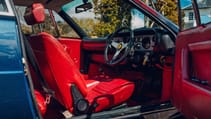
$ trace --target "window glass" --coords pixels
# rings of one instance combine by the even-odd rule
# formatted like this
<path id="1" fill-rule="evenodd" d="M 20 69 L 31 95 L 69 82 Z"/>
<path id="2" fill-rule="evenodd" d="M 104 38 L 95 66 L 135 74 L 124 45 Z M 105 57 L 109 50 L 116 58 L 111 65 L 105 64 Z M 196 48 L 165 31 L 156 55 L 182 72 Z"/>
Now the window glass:
<path id="1" fill-rule="evenodd" d="M 198 8 L 200 13 L 201 23 L 204 24 L 211 22 L 211 0 L 198 0 L 198 4 L 197 2 L 198 6 Z"/>
<path id="2" fill-rule="evenodd" d="M 49 10 L 46 9 L 45 12 L 46 16 L 45 14 L 46 18 L 45 16 L 45 21 L 39 24 L 32 25 L 32 29 L 33 33 L 46 32 L 56 37 L 57 35 L 58 37 L 58 33 L 57 33 L 55 28 L 53 22 L 49 13 Z"/>
<path id="3" fill-rule="evenodd" d="M 0 0 L 0 12 L 8 12 L 8 9 L 6 5 L 5 0 Z"/>
<path id="4" fill-rule="evenodd" d="M 29 34 L 33 34 L 39 33 L 42 32 L 46 32 L 56 37 L 58 36 L 58 33 L 57 33 L 52 20 L 50 15 L 49 10 L 46 9 L 45 12 L 45 21 L 41 23 L 32 25 L 30 26 L 25 23 L 21 25 L 24 25 L 21 27 L 24 28 L 23 27 L 28 28 L 27 31 L 29 31 L 31 31 L 31 33 L 29 32 Z M 24 31 L 25 29 L 23 29 L 23 31 L 25 34 L 26 31 L 25 31 Z M 25 22 L 25 20 L 22 21 Z M 30 30 L 28 29 L 32 29 Z M 25 13 L 25 10 L 24 11 Z"/>
<path id="5" fill-rule="evenodd" d="M 58 34 L 51 18 L 49 10 L 46 9 L 45 11 L 46 17 L 44 22 L 39 24 L 31 25 L 27 25 L 27 24 L 24 19 L 24 15 L 26 7 L 22 6 L 16 6 L 16 10 L 18 14 L 20 21 L 22 30 L 24 34 L 33 34 L 41 32 L 46 32 L 50 34 L 55 36 L 56 37 L 68 37 L 79 38 L 79 37 L 75 31 L 60 17 L 57 13 L 53 11 L 53 13 L 56 23 L 57 26 L 59 31 L 59 34 Z"/>
<path id="6" fill-rule="evenodd" d="M 58 36 L 55 30 L 53 23 L 49 14 L 49 11 L 47 10 L 45 10 L 46 17 L 44 22 L 39 24 L 31 25 L 27 25 L 26 21 L 25 23 L 24 15 L 26 7 L 24 6 L 16 6 L 16 12 L 17 10 L 19 20 L 20 20 L 22 32 L 25 34 L 35 34 L 43 31 L 45 32 L 49 32 L 47 33 L 51 34 L 55 36 Z"/>
<path id="7" fill-rule="evenodd" d="M 182 16 L 182 22 L 183 22 L 182 24 L 183 30 L 194 27 L 197 25 L 196 22 L 195 16 L 193 8 L 191 1 L 187 2 L 185 2 L 182 0 L 180 0 L 181 4 L 181 8 L 182 8 L 181 12 Z M 211 1 L 209 0 L 197 0 L 198 10 L 199 8 L 199 13 L 201 21 L 201 24 L 206 24 L 210 22 L 211 22 Z"/>
<path id="8" fill-rule="evenodd" d="M 193 7 L 191 3 L 192 2 L 188 2 L 186 3 L 182 0 L 180 0 L 181 4 L 180 2 L 181 6 L 181 15 L 182 27 L 181 29 L 183 30 L 191 28 L 196 26 L 195 14 L 194 13 Z"/>
<path id="9" fill-rule="evenodd" d="M 18 16 L 19 20 L 21 24 L 21 28 L 23 33 L 26 34 L 32 34 L 32 28 L 29 24 L 28 26 L 25 21 L 23 15 L 24 17 L 25 8 L 27 7 L 19 6 L 15 6 Z"/>
<path id="10" fill-rule="evenodd" d="M 67 37 L 76 38 L 80 38 L 78 34 L 72 29 L 73 28 L 69 26 L 56 12 L 53 12 L 54 17 L 56 21 L 59 32 L 60 37 Z"/>

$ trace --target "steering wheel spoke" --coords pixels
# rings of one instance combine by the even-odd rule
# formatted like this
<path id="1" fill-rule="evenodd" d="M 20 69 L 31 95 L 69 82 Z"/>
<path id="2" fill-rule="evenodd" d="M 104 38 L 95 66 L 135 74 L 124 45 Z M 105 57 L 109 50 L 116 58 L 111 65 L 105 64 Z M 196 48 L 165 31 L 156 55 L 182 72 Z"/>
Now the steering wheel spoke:
<path id="1" fill-rule="evenodd" d="M 119 43 L 115 42 L 117 41 L 113 41 L 111 42 L 111 46 L 113 46 L 116 50 L 118 47 Z"/>
<path id="2" fill-rule="evenodd" d="M 129 43 L 123 43 L 122 48 L 123 49 L 128 47 Z"/>
<path id="3" fill-rule="evenodd" d="M 115 61 L 119 55 L 121 51 L 122 50 L 117 50 L 113 56 L 112 59 L 112 61 Z"/>

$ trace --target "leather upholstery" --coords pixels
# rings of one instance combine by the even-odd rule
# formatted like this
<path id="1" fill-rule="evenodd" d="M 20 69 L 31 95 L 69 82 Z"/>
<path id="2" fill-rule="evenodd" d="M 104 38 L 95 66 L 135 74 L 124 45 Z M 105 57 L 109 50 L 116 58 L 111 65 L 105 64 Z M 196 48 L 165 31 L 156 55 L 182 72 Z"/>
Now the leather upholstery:
<path id="1" fill-rule="evenodd" d="M 44 115 L 46 111 L 47 107 L 44 97 L 41 95 L 41 93 L 36 90 L 34 90 L 34 92 L 36 99 L 39 111 L 40 111 L 42 115 Z"/>
<path id="2" fill-rule="evenodd" d="M 72 107 L 72 102 L 71 93 L 70 89 L 71 83 L 75 83 L 84 97 L 85 96 L 87 95 L 87 88 L 83 77 L 78 70 L 74 70 L 77 69 L 77 68 L 73 61 L 65 51 L 63 47 L 54 37 L 47 33 L 43 32 L 39 34 L 31 37 L 29 41 L 31 45 L 38 62 L 38 64 L 43 75 L 51 89 L 55 91 L 55 95 L 58 100 L 64 105 L 68 108 Z"/>
<path id="3" fill-rule="evenodd" d="M 36 57 L 41 71 L 43 75 L 51 89 L 55 90 L 55 95 L 58 101 L 71 111 L 73 106 L 72 103 L 72 98 L 71 94 L 70 87 L 72 83 L 76 84 L 83 96 L 91 103 L 97 97 L 102 96 L 105 98 L 99 98 L 99 105 L 96 110 L 97 111 L 119 104 L 127 100 L 132 94 L 134 87 L 134 83 L 121 79 L 106 79 L 102 77 L 97 79 L 86 79 L 81 75 L 73 61 L 64 49 L 62 45 L 52 36 L 47 33 L 43 32 L 39 34 L 31 37 L 29 41 L 31 45 Z"/>
<path id="4" fill-rule="evenodd" d="M 103 109 L 105 109 L 109 107 L 117 105 L 125 101 L 130 97 L 133 92 L 134 88 L 134 84 L 133 83 L 122 79 L 117 78 L 115 79 L 105 79 L 97 80 L 98 81 L 100 82 L 95 85 L 95 86 L 88 88 L 88 93 L 86 97 L 86 98 L 90 103 L 94 100 L 92 99 L 98 98 L 97 102 L 99 105 L 96 109 L 95 111 L 99 111 Z M 96 79 L 95 81 L 96 82 Z"/>
<path id="5" fill-rule="evenodd" d="M 70 85 L 75 84 L 78 88 L 82 94 L 85 99 L 87 99 L 90 104 L 97 98 L 98 106 L 95 111 L 99 111 L 119 104 L 129 99 L 132 94 L 134 89 L 134 85 L 133 83 L 123 79 L 118 79 L 106 78 L 102 77 L 95 79 L 85 79 L 78 69 L 74 62 L 69 55 L 64 49 L 60 42 L 51 35 L 47 33 L 43 32 L 36 35 L 30 37 L 29 41 L 35 55 L 39 67 L 46 81 L 51 89 L 55 91 L 55 96 L 58 101 L 71 111 L 73 111 L 73 102 Z M 36 14 L 31 16 L 37 16 Z M 34 14 L 38 12 L 33 12 Z"/>
<path id="6" fill-rule="evenodd" d="M 42 23 L 45 19 L 45 10 L 43 5 L 39 3 L 35 3 L 33 4 L 29 7 L 27 7 L 24 14 L 24 18 L 26 22 L 28 25 L 32 25 L 38 23 Z"/>

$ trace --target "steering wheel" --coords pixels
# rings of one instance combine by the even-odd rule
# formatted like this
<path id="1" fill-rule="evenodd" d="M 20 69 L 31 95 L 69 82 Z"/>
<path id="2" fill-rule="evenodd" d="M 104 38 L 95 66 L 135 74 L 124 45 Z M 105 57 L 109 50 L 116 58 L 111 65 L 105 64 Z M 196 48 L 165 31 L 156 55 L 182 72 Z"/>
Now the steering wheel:
<path id="1" fill-rule="evenodd" d="M 133 40 L 133 36 L 134 36 L 133 32 L 130 28 L 126 27 L 121 27 L 123 28 L 118 29 L 109 37 L 107 41 L 105 50 L 104 55 L 105 60 L 107 64 L 112 65 L 114 65 L 120 63 L 128 54 L 132 46 Z M 120 36 L 121 35 L 120 33 L 124 31 L 129 31 L 125 33 L 127 34 L 128 32 L 129 36 L 128 38 L 128 36 L 124 37 Z"/>

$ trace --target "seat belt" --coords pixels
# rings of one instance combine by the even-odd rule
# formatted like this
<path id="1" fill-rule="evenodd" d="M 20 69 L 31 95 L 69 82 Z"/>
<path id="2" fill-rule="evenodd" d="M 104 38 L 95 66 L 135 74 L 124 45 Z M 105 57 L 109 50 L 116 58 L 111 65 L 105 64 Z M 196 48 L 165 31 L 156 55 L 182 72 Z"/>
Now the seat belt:
<path id="1" fill-rule="evenodd" d="M 26 37 L 27 36 L 22 36 L 24 37 L 24 41 L 27 57 L 27 58 L 35 72 L 38 77 L 38 79 L 41 85 L 44 92 L 45 94 L 46 92 L 46 104 L 49 104 L 50 102 L 51 97 L 54 96 L 54 91 L 50 89 L 43 76 L 38 66 L 37 61 L 32 49 L 30 44 Z"/>

